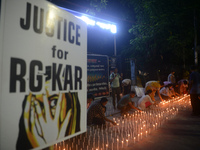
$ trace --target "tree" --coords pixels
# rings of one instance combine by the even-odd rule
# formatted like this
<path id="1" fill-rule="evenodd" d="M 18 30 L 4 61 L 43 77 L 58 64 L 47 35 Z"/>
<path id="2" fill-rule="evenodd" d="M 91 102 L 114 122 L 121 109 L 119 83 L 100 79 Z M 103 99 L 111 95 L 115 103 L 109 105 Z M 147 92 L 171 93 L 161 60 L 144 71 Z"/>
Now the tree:
<path id="1" fill-rule="evenodd" d="M 130 46 L 128 51 L 123 51 L 123 57 L 131 56 L 137 60 L 137 64 L 139 68 L 152 74 L 153 77 L 155 74 L 158 70 L 168 70 L 164 73 L 170 72 L 170 68 L 172 67 L 181 69 L 180 65 L 184 67 L 193 63 L 193 50 L 192 50 L 194 38 L 194 32 L 193 15 L 194 9 L 199 11 L 200 1 L 190 1 L 184 0 L 180 1 L 176 0 L 133 0 L 128 0 L 134 9 L 135 19 L 136 20 L 132 27 L 129 31 L 132 35 L 132 39 L 130 41 L 131 46 Z"/>

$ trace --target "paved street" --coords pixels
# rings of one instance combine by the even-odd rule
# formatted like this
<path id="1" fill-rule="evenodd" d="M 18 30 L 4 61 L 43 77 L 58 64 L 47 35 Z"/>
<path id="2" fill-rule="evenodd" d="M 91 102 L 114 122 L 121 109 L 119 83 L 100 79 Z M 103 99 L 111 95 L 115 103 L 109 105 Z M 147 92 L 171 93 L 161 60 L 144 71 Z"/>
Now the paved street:
<path id="1" fill-rule="evenodd" d="M 191 110 L 185 110 L 183 111 L 179 111 L 179 112 L 176 117 L 164 124 L 150 135 L 146 138 L 140 141 L 135 144 L 132 143 L 127 147 L 123 149 L 130 150 L 180 150 L 199 150 L 200 148 L 200 116 L 196 117 L 195 116 L 191 116 Z"/>
<path id="2" fill-rule="evenodd" d="M 150 135 L 148 129 L 148 134 L 144 135 L 146 130 L 143 132 L 143 136 L 138 139 L 137 135 L 131 133 L 138 127 L 131 123 L 136 121 L 127 118 L 125 119 L 122 117 L 119 110 L 114 110 L 112 103 L 112 98 L 108 97 L 109 100 L 106 106 L 107 108 L 106 112 L 106 116 L 110 119 L 120 120 L 120 131 L 117 126 L 109 126 L 105 129 L 97 128 L 93 126 L 88 127 L 87 135 L 85 133 L 74 138 L 70 140 L 65 141 L 65 150 L 110 150 L 171 150 L 200 150 L 200 116 L 191 116 L 191 107 L 189 97 L 187 99 L 187 108 L 182 102 L 177 108 L 179 107 L 178 112 L 171 116 L 175 116 L 171 119 L 170 117 L 170 113 L 166 112 L 166 116 L 170 119 L 166 120 L 162 115 L 160 121 L 162 122 L 161 126 L 158 126 L 158 128 L 152 128 L 152 123 L 150 128 L 151 130 Z M 137 102 L 139 98 L 135 97 L 133 101 Z M 122 127 L 123 122 L 126 124 L 123 131 Z M 128 144 L 127 143 L 127 137 L 129 137 Z M 121 141 L 124 141 L 123 147 L 122 145 Z M 59 145 L 63 146 L 62 141 Z M 130 114 L 133 114 L 133 111 L 130 111 Z M 149 119 L 147 122 L 152 122 Z M 119 142 L 116 141 L 119 137 Z M 140 118 L 139 115 L 137 121 Z M 130 127 L 128 129 L 126 125 Z M 136 133 L 139 130 L 137 128 Z M 151 116 L 150 119 L 153 119 Z M 164 118 L 164 121 L 161 119 Z M 136 137 L 136 140 L 133 139 Z M 56 150 L 60 148 L 58 147 Z"/>
<path id="3" fill-rule="evenodd" d="M 200 116 L 191 116 L 191 106 L 189 109 L 183 110 L 179 110 L 179 111 L 175 118 L 172 119 L 165 123 L 159 128 L 146 137 L 139 141 L 134 144 L 133 140 L 129 143 L 128 147 L 125 147 L 122 149 L 127 150 L 178 150 L 199 150 L 200 148 Z M 109 100 L 108 107 L 110 107 L 112 99 L 110 97 Z M 134 100 L 134 102 L 138 100 L 137 96 Z M 119 116 L 119 114 L 117 114 L 113 116 Z"/>

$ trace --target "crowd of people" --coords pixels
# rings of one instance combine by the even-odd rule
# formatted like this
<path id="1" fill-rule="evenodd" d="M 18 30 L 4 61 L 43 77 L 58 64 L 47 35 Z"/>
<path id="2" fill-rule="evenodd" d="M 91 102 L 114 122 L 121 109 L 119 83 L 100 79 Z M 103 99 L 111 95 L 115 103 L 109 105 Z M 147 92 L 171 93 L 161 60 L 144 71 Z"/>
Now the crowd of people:
<path id="1" fill-rule="evenodd" d="M 118 69 L 116 67 L 110 75 L 109 81 L 111 85 L 112 91 L 112 100 L 113 108 L 119 110 L 122 116 L 132 109 L 136 111 L 143 111 L 149 109 L 154 105 L 155 105 L 161 101 L 166 101 L 172 98 L 177 96 L 181 96 L 185 94 L 190 94 L 192 109 L 192 116 L 200 116 L 200 73 L 196 71 L 196 69 L 193 65 L 191 68 L 191 73 L 189 79 L 182 79 L 176 82 L 175 72 L 173 69 L 164 82 L 156 81 L 150 81 L 146 82 L 144 89 L 144 94 L 138 99 L 137 104 L 132 99 L 137 95 L 135 90 L 131 90 L 131 79 L 123 79 L 123 76 L 118 73 Z M 107 121 L 115 125 L 115 122 L 109 119 L 105 115 L 106 109 L 106 105 L 108 101 L 107 97 L 103 97 L 99 100 L 94 100 L 94 96 L 90 93 L 88 93 L 87 109 L 87 125 L 102 125 Z M 121 92 L 120 84 L 122 86 L 123 96 L 120 96 Z M 159 99 L 155 100 L 156 93 Z M 117 101 L 115 100 L 117 96 Z"/>

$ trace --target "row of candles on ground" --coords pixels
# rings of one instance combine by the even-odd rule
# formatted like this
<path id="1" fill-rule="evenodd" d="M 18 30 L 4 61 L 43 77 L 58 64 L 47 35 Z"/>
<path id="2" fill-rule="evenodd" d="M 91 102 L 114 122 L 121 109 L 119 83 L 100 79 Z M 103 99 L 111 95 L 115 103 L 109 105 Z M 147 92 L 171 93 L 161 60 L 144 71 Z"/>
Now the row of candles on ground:
<path id="1" fill-rule="evenodd" d="M 140 112 L 136 111 L 131 114 L 129 114 L 119 117 L 115 117 L 111 118 L 118 124 L 114 126 L 108 123 L 104 126 L 92 126 L 88 127 L 88 129 L 86 133 L 77 136 L 73 138 L 59 143 L 53 146 L 55 150 L 117 150 L 122 149 L 127 146 L 131 143 L 135 144 L 137 142 L 150 135 L 152 132 L 158 128 L 164 123 L 178 114 L 178 110 L 191 108 L 189 95 L 185 95 L 185 96 L 172 99 L 168 101 L 162 102 L 159 104 L 146 111 Z"/>

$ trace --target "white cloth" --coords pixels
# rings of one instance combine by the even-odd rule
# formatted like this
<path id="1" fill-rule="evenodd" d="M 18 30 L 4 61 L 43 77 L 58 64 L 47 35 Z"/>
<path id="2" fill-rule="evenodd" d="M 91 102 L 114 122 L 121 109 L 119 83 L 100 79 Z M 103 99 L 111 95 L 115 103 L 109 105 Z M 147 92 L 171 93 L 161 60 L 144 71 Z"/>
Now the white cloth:
<path id="1" fill-rule="evenodd" d="M 122 79 L 122 84 L 125 86 L 131 85 L 131 80 L 129 79 L 124 79 L 123 81 Z"/>
<path id="2" fill-rule="evenodd" d="M 165 87 L 167 85 L 169 84 L 172 84 L 172 82 L 166 81 L 163 82 Z"/>
<path id="3" fill-rule="evenodd" d="M 149 95 L 143 95 L 138 101 L 138 108 L 142 110 L 145 110 L 146 108 L 146 107 L 145 103 L 148 102 L 149 102 L 153 104 L 154 103 Z"/>
<path id="4" fill-rule="evenodd" d="M 171 94 L 171 93 L 168 87 L 163 87 L 162 89 L 161 87 L 160 94 L 161 94 L 165 96 L 169 96 L 170 98 Z"/>
<path id="5" fill-rule="evenodd" d="M 144 88 L 135 86 L 134 89 L 136 93 L 137 97 L 143 97 L 141 96 L 145 95 Z"/>

